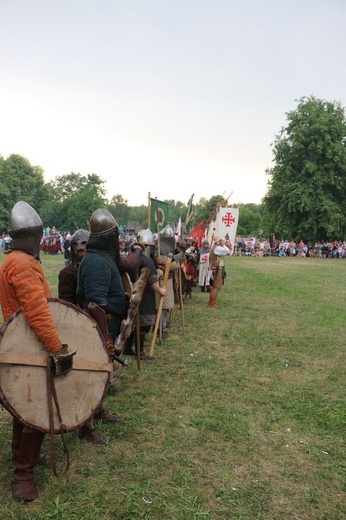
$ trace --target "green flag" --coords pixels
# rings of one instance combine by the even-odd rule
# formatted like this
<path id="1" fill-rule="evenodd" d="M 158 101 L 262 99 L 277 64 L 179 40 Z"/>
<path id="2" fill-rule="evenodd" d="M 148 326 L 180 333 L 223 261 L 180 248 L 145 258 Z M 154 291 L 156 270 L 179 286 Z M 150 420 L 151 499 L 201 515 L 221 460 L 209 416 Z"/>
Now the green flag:
<path id="1" fill-rule="evenodd" d="M 150 221 L 149 226 L 152 230 L 156 231 L 157 227 L 161 229 L 166 226 L 169 222 L 169 203 L 161 201 L 155 198 L 156 199 L 150 198 Z"/>
<path id="2" fill-rule="evenodd" d="M 194 214 L 194 210 L 193 199 L 194 195 L 193 193 L 189 200 L 187 206 L 187 214 L 185 220 L 185 225 L 188 225 L 189 221 L 193 218 Z"/>

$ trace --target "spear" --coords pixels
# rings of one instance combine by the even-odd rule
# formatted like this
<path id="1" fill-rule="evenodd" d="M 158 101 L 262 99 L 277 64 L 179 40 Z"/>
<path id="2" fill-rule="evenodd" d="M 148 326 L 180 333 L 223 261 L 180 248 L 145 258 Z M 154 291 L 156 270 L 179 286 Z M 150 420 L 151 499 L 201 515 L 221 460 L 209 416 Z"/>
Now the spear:
<path id="1" fill-rule="evenodd" d="M 181 271 L 182 269 L 180 265 L 179 270 L 179 275 L 178 273 L 179 279 L 179 299 L 181 312 L 182 326 L 182 332 L 184 335 L 185 331 L 184 312 L 184 306 L 182 290 L 182 280 Z"/>
<path id="2" fill-rule="evenodd" d="M 137 368 L 139 372 L 141 363 L 140 354 L 141 356 L 140 347 L 140 319 L 139 310 L 137 311 L 136 320 L 136 330 L 135 328 L 136 333 L 136 337 L 135 342 L 136 348 L 137 364 Z"/>
<path id="3" fill-rule="evenodd" d="M 157 208 L 155 211 L 157 227 L 157 253 L 159 257 L 161 253 L 160 238 L 160 226 L 159 213 Z M 160 343 L 162 340 L 162 314 L 161 312 L 159 327 L 159 335 Z"/>
<path id="4" fill-rule="evenodd" d="M 159 306 L 158 307 L 155 324 L 153 333 L 152 335 L 150 348 L 149 353 L 149 357 L 153 357 L 155 343 L 158 329 L 162 313 L 162 311 L 164 300 L 164 296 L 160 296 Z M 162 286 L 164 288 L 166 288 L 172 260 L 168 257 L 165 267 L 164 276 Z"/>

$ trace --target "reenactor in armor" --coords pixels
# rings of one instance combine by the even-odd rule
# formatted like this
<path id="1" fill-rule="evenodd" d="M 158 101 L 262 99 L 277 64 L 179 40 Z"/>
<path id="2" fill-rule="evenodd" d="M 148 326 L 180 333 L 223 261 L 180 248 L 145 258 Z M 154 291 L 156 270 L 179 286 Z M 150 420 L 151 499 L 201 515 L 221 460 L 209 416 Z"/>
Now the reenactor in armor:
<path id="1" fill-rule="evenodd" d="M 90 232 L 84 229 L 78 229 L 71 238 L 71 262 L 59 272 L 58 294 L 59 298 L 79 306 L 79 307 L 83 307 L 83 302 L 81 298 L 77 296 L 78 269 L 86 250 L 86 246 L 90 236 Z M 103 439 L 96 433 L 93 419 L 92 419 L 82 426 L 79 431 L 79 437 L 92 444 L 102 446 L 106 446 L 106 441 Z"/>
<path id="2" fill-rule="evenodd" d="M 155 325 L 156 315 L 156 309 L 155 292 L 162 296 L 166 295 L 166 289 L 159 286 L 159 278 L 156 267 L 155 258 L 155 247 L 153 234 L 150 229 L 141 230 L 138 237 L 138 241 L 130 247 L 134 255 L 138 255 L 140 259 L 140 265 L 139 270 L 143 267 L 148 267 L 152 271 L 143 294 L 139 308 L 140 325 L 139 329 L 140 337 L 140 357 L 142 361 L 150 359 L 144 350 L 145 336 L 150 332 L 151 327 Z M 127 342 L 124 352 L 125 355 L 136 355 L 132 349 L 133 341 L 137 336 L 135 330 L 130 336 Z"/>
<path id="3" fill-rule="evenodd" d="M 210 291 L 209 307 L 213 308 L 217 308 L 217 298 L 222 286 L 224 280 L 225 272 L 225 262 L 224 257 L 227 255 L 231 255 L 231 251 L 225 244 L 225 240 L 220 237 L 214 237 L 215 242 L 210 252 L 210 265 L 212 272 L 213 279 L 211 293 Z"/>
<path id="4" fill-rule="evenodd" d="M 155 259 L 157 266 L 162 277 L 164 273 L 168 256 L 172 257 L 167 283 L 162 309 L 162 337 L 167 337 L 168 331 L 167 332 L 170 311 L 174 309 L 177 302 L 179 302 L 179 284 L 181 279 L 178 275 L 183 259 L 183 254 L 178 255 L 174 255 L 175 240 L 173 228 L 169 225 L 166 225 L 160 232 L 156 245 L 156 251 L 157 255 Z M 156 295 L 156 304 L 158 308 L 159 300 L 158 295 Z"/>
<path id="5" fill-rule="evenodd" d="M 111 213 L 104 209 L 98 209 L 93 214 L 90 220 L 90 236 L 86 248 L 86 252 L 80 265 L 78 275 L 77 295 L 83 300 L 83 307 L 86 308 L 91 301 L 100 306 L 106 312 L 108 329 L 114 340 L 119 333 L 121 321 L 125 315 L 126 311 L 126 298 L 119 270 L 120 263 L 119 242 L 119 232 L 117 223 Z"/>
<path id="6" fill-rule="evenodd" d="M 126 297 L 120 274 L 119 231 L 117 223 L 111 213 L 104 209 L 97 209 L 93 214 L 90 220 L 90 235 L 86 247 L 86 252 L 79 266 L 77 286 L 77 297 L 81 303 L 82 307 L 88 310 L 91 305 L 101 311 L 105 316 L 107 332 L 110 337 L 111 350 L 109 355 L 113 354 L 112 349 L 114 342 L 120 331 L 121 322 L 126 313 L 127 307 Z M 105 441 L 95 433 L 92 425 L 88 424 L 80 432 L 81 437 L 94 444 L 105 445 Z M 108 413 L 102 406 L 96 412 L 93 418 L 96 422 L 114 423 L 119 421 L 121 417 Z"/>
<path id="7" fill-rule="evenodd" d="M 89 239 L 90 232 L 84 229 L 78 229 L 71 238 L 70 243 L 71 256 L 70 263 L 59 272 L 58 279 L 58 294 L 59 298 L 79 306 L 82 307 L 82 303 L 78 298 L 76 292 L 77 287 L 78 267 L 86 251 L 86 245 Z"/>
<path id="8" fill-rule="evenodd" d="M 206 292 L 204 291 L 210 292 L 211 287 L 210 286 L 210 280 L 211 272 L 209 264 L 210 249 L 208 240 L 206 239 L 202 241 L 202 246 L 199 251 L 198 256 L 198 285 L 200 286 L 201 292 Z"/>
<path id="9" fill-rule="evenodd" d="M 1 266 L 0 273 L 0 300 L 4 321 L 17 310 L 21 309 L 28 325 L 32 328 L 47 350 L 49 354 L 56 356 L 62 350 L 62 344 L 58 336 L 47 301 L 51 293 L 39 260 L 40 243 L 43 232 L 43 226 L 40 217 L 30 205 L 20 200 L 13 207 L 10 215 L 9 228 L 9 233 L 12 238 L 11 248 Z M 12 451 L 15 468 L 11 487 L 13 495 L 16 499 L 30 502 L 37 498 L 38 492 L 34 479 L 34 469 L 40 458 L 40 450 L 45 434 L 22 423 L 19 418 L 14 416 L 13 420 Z M 19 384 L 14 380 L 13 385 Z"/>

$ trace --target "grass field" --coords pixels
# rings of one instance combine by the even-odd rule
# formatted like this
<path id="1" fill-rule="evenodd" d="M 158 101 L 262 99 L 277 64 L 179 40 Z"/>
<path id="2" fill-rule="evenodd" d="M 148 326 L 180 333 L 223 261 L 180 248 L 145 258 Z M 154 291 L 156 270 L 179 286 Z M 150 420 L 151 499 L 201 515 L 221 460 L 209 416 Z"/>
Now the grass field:
<path id="1" fill-rule="evenodd" d="M 10 484 L 13 468 L 10 452 L 11 418 L 5 410 L 0 411 L 0 518 L 5 519 L 153 519 L 157 520 L 228 519 L 252 520 L 257 519 L 337 520 L 346 518 L 345 469 L 345 346 L 346 260 L 295 258 L 258 258 L 237 257 L 228 259 L 226 281 L 219 298 L 219 309 L 208 309 L 208 295 L 193 289 L 193 298 L 184 302 L 185 334 L 183 334 L 180 309 L 174 310 L 168 339 L 155 346 L 155 360 L 142 363 L 139 373 L 132 357 L 122 377 L 113 384 L 106 399 L 107 410 L 122 414 L 123 421 L 115 426 L 101 425 L 97 430 L 110 441 L 105 448 L 96 448 L 79 440 L 75 431 L 69 435 L 69 448 L 72 461 L 68 475 L 61 479 L 53 478 L 49 464 L 36 468 L 36 479 L 40 489 L 40 499 L 27 506 L 11 499 Z M 57 292 L 57 272 L 64 266 L 62 257 L 42 256 L 43 266 L 55 296 Z M 44 445 L 47 454 L 49 450 L 48 437 Z"/>

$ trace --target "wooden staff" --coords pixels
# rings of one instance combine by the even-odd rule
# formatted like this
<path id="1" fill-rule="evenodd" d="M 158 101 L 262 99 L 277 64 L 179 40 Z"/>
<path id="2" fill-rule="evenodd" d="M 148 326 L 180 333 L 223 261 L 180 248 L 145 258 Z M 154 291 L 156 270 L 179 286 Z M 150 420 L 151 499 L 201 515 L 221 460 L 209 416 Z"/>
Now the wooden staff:
<path id="1" fill-rule="evenodd" d="M 156 243 L 157 253 L 159 257 L 161 255 L 160 238 L 160 225 L 158 212 L 156 209 L 156 213 L 157 232 L 157 245 Z M 162 311 L 161 314 L 159 325 L 159 338 L 160 344 L 162 341 Z"/>
<path id="2" fill-rule="evenodd" d="M 131 293 L 127 314 L 126 318 L 123 319 L 121 323 L 120 333 L 116 339 L 115 343 L 115 347 L 116 353 L 120 355 L 124 349 L 127 338 L 129 337 L 133 329 L 133 324 L 135 323 L 136 317 L 139 311 L 139 308 L 147 282 L 150 276 L 151 272 L 149 268 L 146 267 L 141 269 L 140 275 L 137 279 L 132 288 Z"/>
<path id="3" fill-rule="evenodd" d="M 155 343 L 158 329 L 161 317 L 164 300 L 164 296 L 161 296 L 160 299 L 158 308 L 156 318 L 154 329 L 152 336 L 150 348 L 149 353 L 149 357 L 153 357 Z M 169 274 L 172 261 L 171 258 L 168 258 L 166 263 L 163 281 L 162 287 L 166 289 Z"/>
<path id="4" fill-rule="evenodd" d="M 150 230 L 151 220 L 151 195 L 149 191 L 148 194 L 148 219 L 147 217 L 148 223 L 148 227 Z"/>
<path id="5" fill-rule="evenodd" d="M 163 323 L 162 317 L 162 313 L 161 311 L 161 316 L 159 326 L 159 341 L 161 345 L 162 339 Z"/>
<path id="6" fill-rule="evenodd" d="M 140 356 L 140 319 L 139 310 L 137 311 L 136 320 L 136 336 L 135 340 L 137 359 L 137 368 L 139 372 L 140 370 L 141 361 Z"/>
<path id="7" fill-rule="evenodd" d="M 179 296 L 181 313 L 182 323 L 182 330 L 183 334 L 185 333 L 184 318 L 184 307 L 182 291 L 182 280 L 181 271 L 181 267 L 180 265 L 179 272 Z"/>

